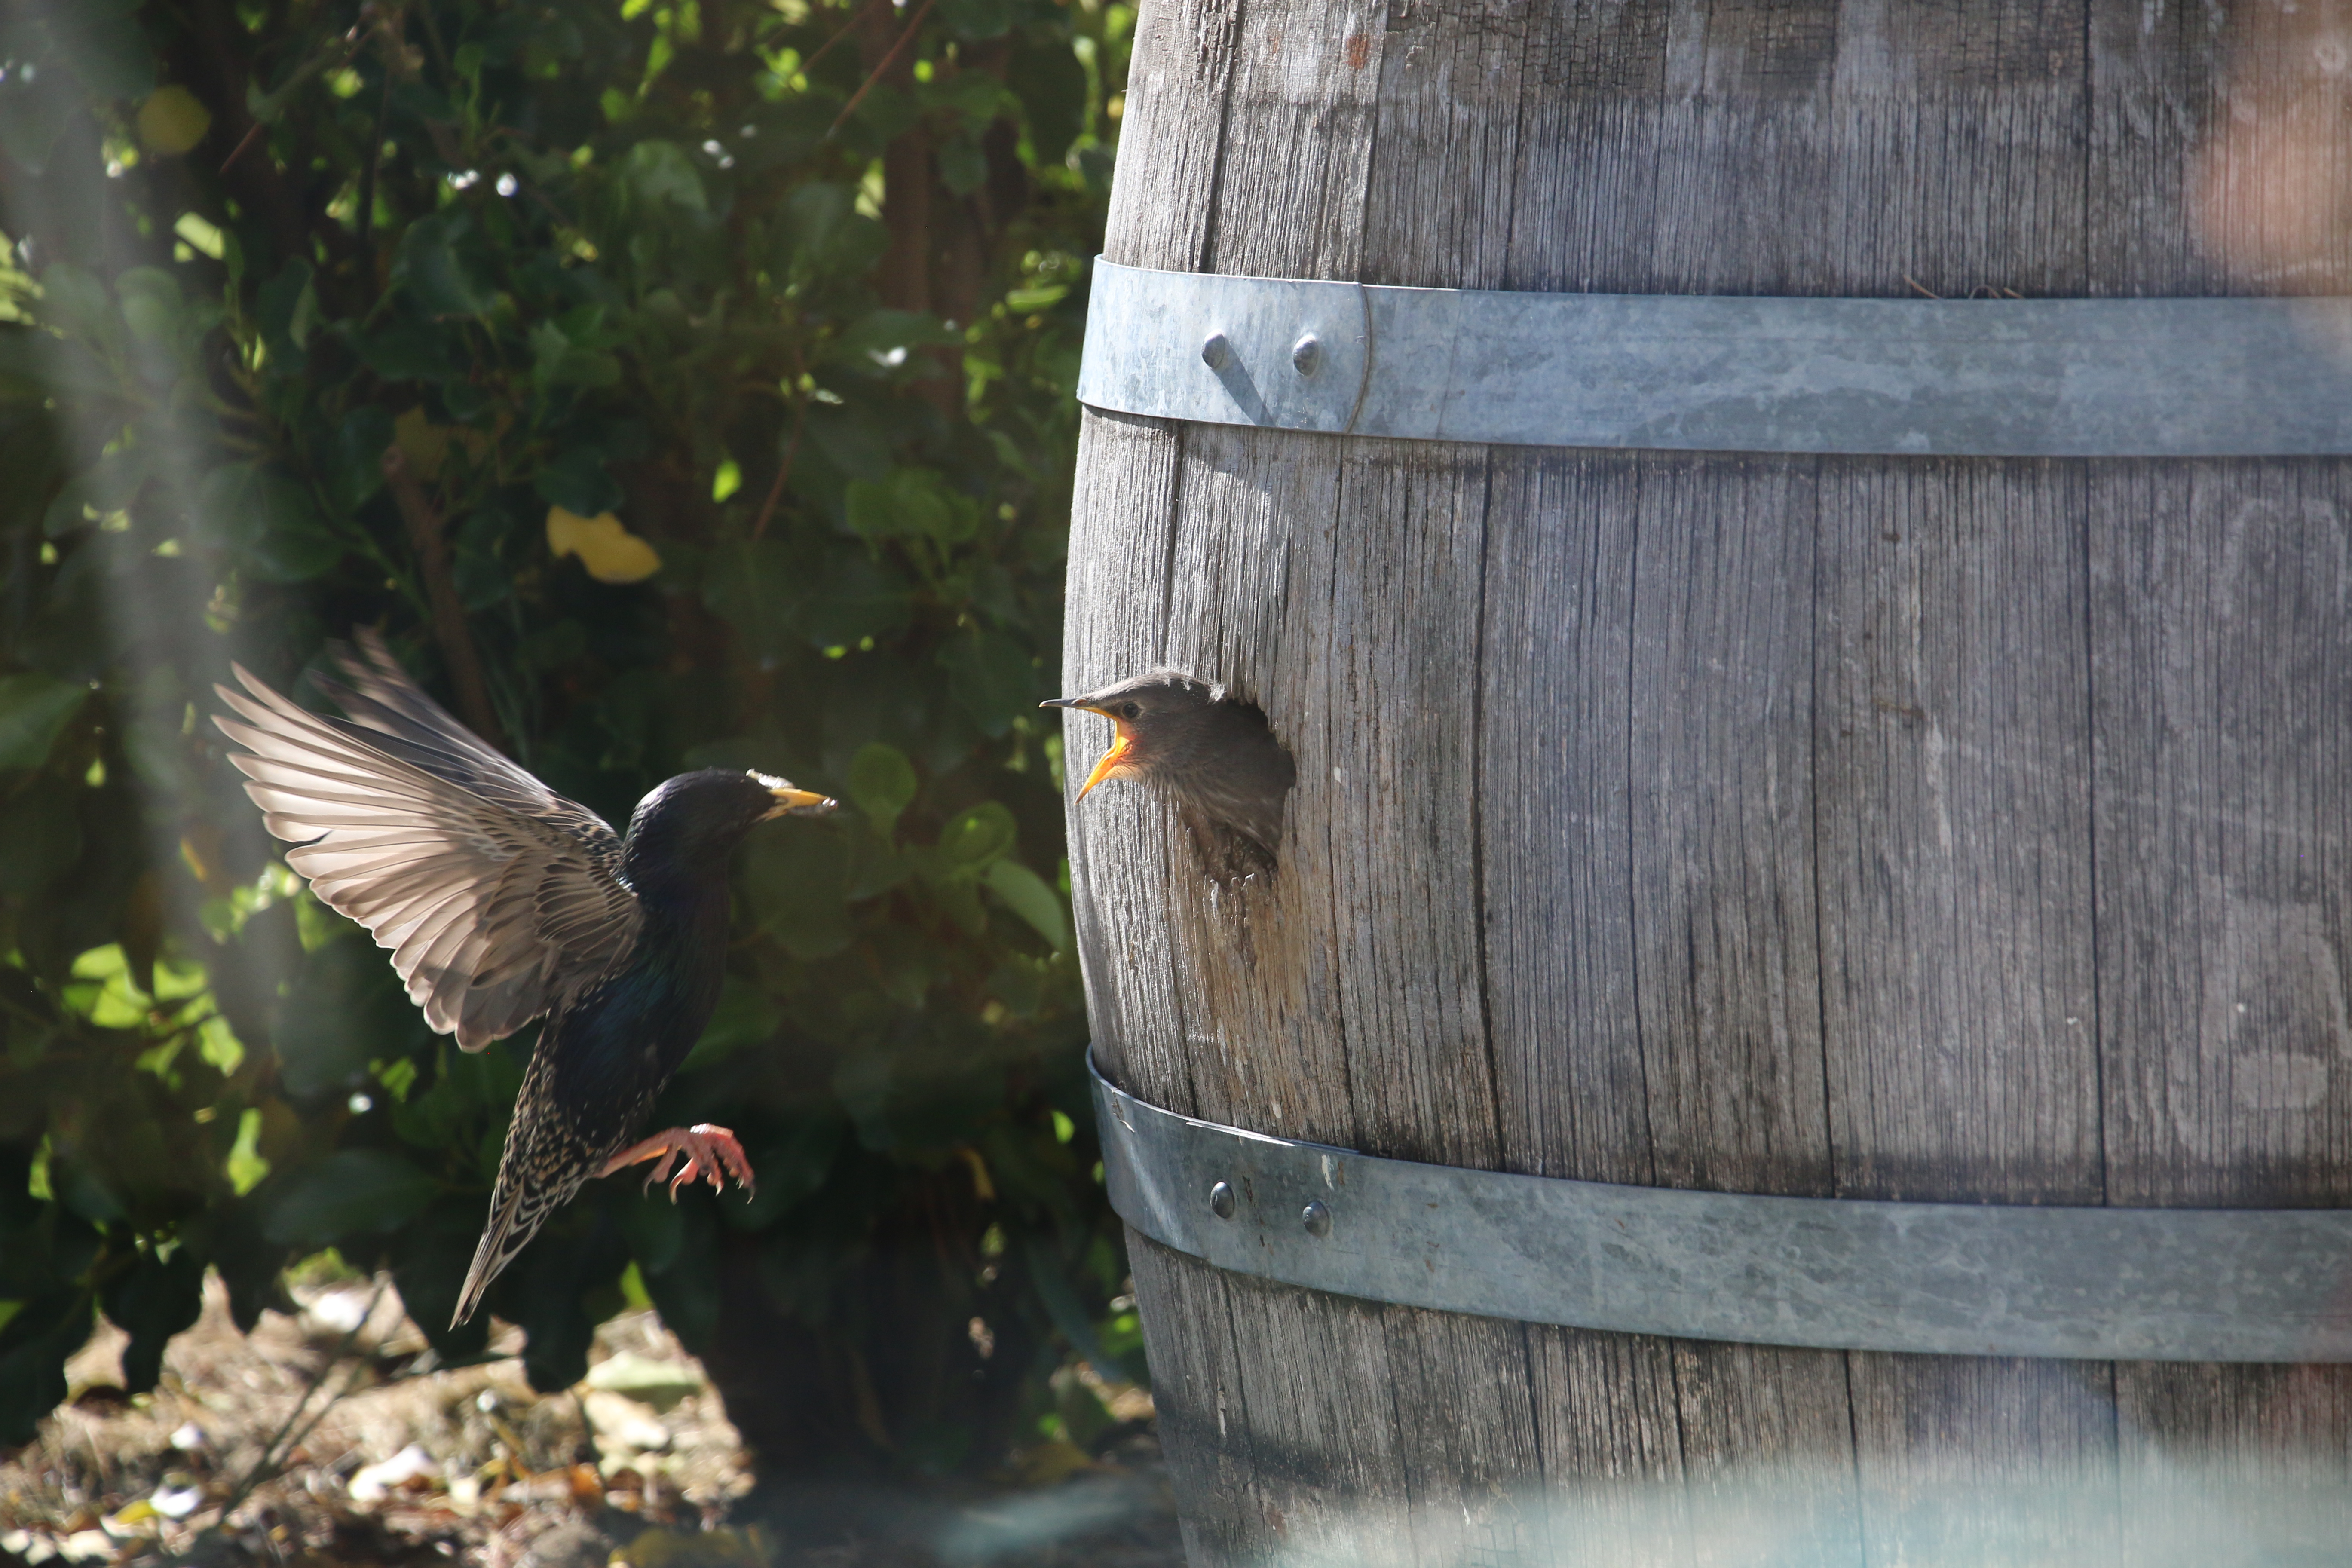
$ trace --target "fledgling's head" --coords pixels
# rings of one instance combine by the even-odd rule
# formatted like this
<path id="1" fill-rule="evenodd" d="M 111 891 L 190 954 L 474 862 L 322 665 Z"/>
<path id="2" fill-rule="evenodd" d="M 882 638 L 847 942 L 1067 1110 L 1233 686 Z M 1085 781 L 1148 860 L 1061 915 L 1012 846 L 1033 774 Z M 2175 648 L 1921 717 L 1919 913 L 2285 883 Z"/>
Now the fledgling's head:
<path id="1" fill-rule="evenodd" d="M 1171 781 L 1214 763 L 1224 731 L 1221 710 L 1228 699 L 1223 689 L 1174 670 L 1160 668 L 1085 695 L 1050 700 L 1040 706 L 1091 711 L 1110 719 L 1116 728 L 1113 741 L 1088 774 L 1078 799 L 1107 780 L 1140 778 Z"/>
<path id="2" fill-rule="evenodd" d="M 835 810 L 836 803 L 820 794 L 797 788 L 787 780 L 757 773 L 723 769 L 705 769 L 674 776 L 646 794 L 634 811 L 625 841 L 627 858 L 635 865 L 656 854 L 677 869 L 723 867 L 730 855 L 755 825 L 779 816 L 821 815 Z"/>
<path id="3" fill-rule="evenodd" d="M 1233 696 L 1224 688 L 1176 670 L 1157 668 L 1079 697 L 1056 699 L 1042 705 L 1098 713 L 1113 721 L 1115 736 L 1079 789 L 1079 799 L 1107 779 L 1135 779 L 1157 786 L 1175 801 L 1202 847 L 1204 864 L 1223 880 L 1272 868 L 1282 838 L 1286 800 L 1296 782 L 1295 764 L 1257 705 Z"/>

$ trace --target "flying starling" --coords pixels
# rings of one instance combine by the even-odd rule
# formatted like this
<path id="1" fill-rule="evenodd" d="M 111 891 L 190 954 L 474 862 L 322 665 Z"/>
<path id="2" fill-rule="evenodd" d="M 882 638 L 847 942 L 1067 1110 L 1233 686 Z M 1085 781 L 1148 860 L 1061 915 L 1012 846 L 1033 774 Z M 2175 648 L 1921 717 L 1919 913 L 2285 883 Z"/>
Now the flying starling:
<path id="1" fill-rule="evenodd" d="M 544 1016 L 508 1133 L 491 1205 L 451 1326 L 468 1321 L 489 1283 L 587 1180 L 647 1160 L 672 1191 L 699 1177 L 721 1191 L 729 1175 L 750 1190 L 754 1173 L 731 1131 L 706 1124 L 630 1139 L 709 1020 L 723 983 L 730 855 L 755 824 L 782 816 L 828 813 L 835 802 L 763 774 L 709 768 L 670 778 L 639 801 L 625 837 L 488 747 L 414 684 L 371 630 L 357 632 L 361 651 L 333 649 L 350 684 L 318 679 L 350 718 L 310 714 L 236 666 L 244 692 L 215 687 L 239 720 L 215 716 L 270 833 L 292 846 L 285 858 L 323 902 L 364 925 L 383 948 L 429 1025 L 471 1053 Z"/>
<path id="2" fill-rule="evenodd" d="M 1232 697 L 1224 689 L 1170 668 L 1144 672 L 1085 696 L 1054 699 L 1040 706 L 1087 710 L 1112 720 L 1116 735 L 1078 791 L 1080 799 L 1105 780 L 1135 778 L 1160 788 L 1172 799 L 1213 873 L 1230 879 L 1274 868 L 1281 838 L 1286 799 L 1297 778 L 1293 758 L 1273 735 L 1259 707 Z"/>

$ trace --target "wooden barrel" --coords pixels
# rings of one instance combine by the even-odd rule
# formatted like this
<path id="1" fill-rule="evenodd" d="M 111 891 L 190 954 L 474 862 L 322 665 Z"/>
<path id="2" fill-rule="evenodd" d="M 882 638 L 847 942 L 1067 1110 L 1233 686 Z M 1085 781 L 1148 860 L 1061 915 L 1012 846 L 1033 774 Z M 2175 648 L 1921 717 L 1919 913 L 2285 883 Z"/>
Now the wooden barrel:
<path id="1" fill-rule="evenodd" d="M 1087 414 L 1070 563 L 1066 690 L 1168 662 L 1257 700 L 1299 763 L 1278 874 L 1233 890 L 1203 878 L 1167 807 L 1132 786 L 1099 789 L 1069 817 L 1081 946 L 1104 1069 L 1138 1097 L 1212 1121 L 1417 1161 L 1595 1181 L 1822 1197 L 2167 1206 L 2341 1205 L 2352 1201 L 2352 1030 L 2346 1000 L 2352 873 L 2352 468 L 2336 459 L 1934 458 L 1631 452 L 1371 440 Z M 1180 271 L 1543 291 L 2042 299 L 2345 289 L 2343 235 L 2295 206 L 2294 170 L 2334 201 L 2343 147 L 2306 140 L 2263 164 L 2258 132 L 2341 137 L 2342 48 L 2324 28 L 2235 34 L 2213 7 L 2096 4 L 1489 0 L 1146 0 L 1139 21 L 1106 255 L 1115 263 Z M 1192 1561 L 1832 1563 L 2279 1561 L 2248 1546 L 2352 1540 L 2352 1372 L 2344 1367 L 2000 1360 L 1702 1342 L 1494 1321 L 1320 1294 L 1223 1272 L 1133 1236 L 1133 1271 Z M 1076 718 L 1072 758 L 1108 727 Z"/>

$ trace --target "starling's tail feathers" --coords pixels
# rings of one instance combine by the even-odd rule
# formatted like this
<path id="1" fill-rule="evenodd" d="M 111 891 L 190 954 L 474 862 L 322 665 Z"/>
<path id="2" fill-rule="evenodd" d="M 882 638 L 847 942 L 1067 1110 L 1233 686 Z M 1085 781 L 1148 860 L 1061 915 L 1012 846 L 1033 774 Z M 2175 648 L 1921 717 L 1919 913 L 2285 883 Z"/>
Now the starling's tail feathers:
<path id="1" fill-rule="evenodd" d="M 450 1325 L 454 1329 L 470 1321 L 488 1288 L 528 1243 L 561 1201 L 549 1201 L 549 1195 L 509 1186 L 502 1175 L 493 1198 L 489 1218 L 479 1240 Z"/>
<path id="2" fill-rule="evenodd" d="M 597 1166 L 597 1155 L 553 1124 L 527 1080 L 508 1135 L 488 1217 L 452 1320 L 452 1328 L 465 1324 L 478 1309 L 488 1288 L 537 1233 L 548 1217 L 572 1199 Z"/>

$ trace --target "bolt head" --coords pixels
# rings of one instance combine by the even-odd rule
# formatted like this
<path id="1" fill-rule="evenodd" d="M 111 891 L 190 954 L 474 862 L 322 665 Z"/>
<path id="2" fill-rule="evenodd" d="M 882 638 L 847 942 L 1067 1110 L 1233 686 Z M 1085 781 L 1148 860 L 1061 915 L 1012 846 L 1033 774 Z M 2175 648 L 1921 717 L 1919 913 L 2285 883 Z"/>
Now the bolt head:
<path id="1" fill-rule="evenodd" d="M 1318 337 L 1310 331 L 1299 338 L 1293 347 L 1292 359 L 1296 371 L 1302 376 L 1312 375 L 1318 367 L 1322 354 L 1322 346 Z"/>
<path id="2" fill-rule="evenodd" d="M 1328 1237 L 1332 1228 L 1332 1215 L 1325 1204 L 1318 1200 L 1307 1203 L 1302 1212 L 1302 1222 L 1307 1233 L 1318 1239 Z"/>
<path id="3" fill-rule="evenodd" d="M 1201 353 L 1203 363 L 1213 370 L 1223 370 L 1232 360 L 1232 349 L 1229 341 L 1222 331 L 1213 331 L 1203 342 Z"/>
<path id="4" fill-rule="evenodd" d="M 1231 1219 L 1236 1211 L 1236 1196 L 1230 1184 L 1220 1180 L 1213 1184 L 1210 1192 L 1210 1205 L 1213 1214 L 1220 1219 Z"/>

